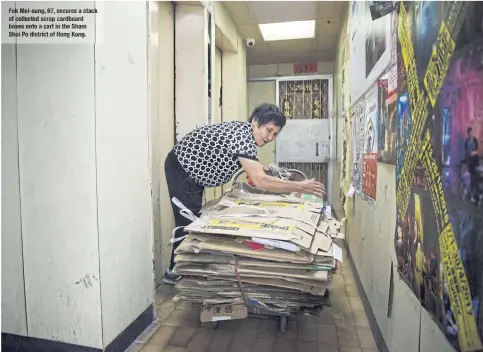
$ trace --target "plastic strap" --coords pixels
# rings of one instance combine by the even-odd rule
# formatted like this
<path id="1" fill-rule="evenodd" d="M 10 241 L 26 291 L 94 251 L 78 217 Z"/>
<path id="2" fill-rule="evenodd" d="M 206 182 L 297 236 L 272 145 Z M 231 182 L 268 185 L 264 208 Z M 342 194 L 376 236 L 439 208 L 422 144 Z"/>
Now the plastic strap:
<path id="1" fill-rule="evenodd" d="M 180 209 L 179 213 L 184 217 L 192 222 L 198 220 L 198 217 L 195 216 L 192 211 L 187 208 L 175 197 L 174 197 L 170 200 Z M 172 231 L 172 238 L 170 239 L 170 243 L 173 244 L 179 242 L 183 240 L 188 236 L 186 235 L 182 236 L 178 238 L 175 238 L 175 232 L 179 229 L 186 227 L 184 226 L 177 226 L 179 227 L 175 227 Z"/>
<path id="2" fill-rule="evenodd" d="M 192 211 L 187 208 L 175 197 L 174 198 L 173 196 L 172 201 L 179 209 L 180 207 L 180 215 L 191 221 L 195 221 L 199 218 L 195 216 Z"/>
<path id="3" fill-rule="evenodd" d="M 242 295 L 242 297 L 246 306 L 248 307 L 249 304 L 248 301 L 246 294 L 241 282 L 241 277 L 239 272 L 238 269 L 239 264 L 238 263 L 238 257 L 239 256 L 235 255 L 235 275 L 237 282 L 239 288 Z"/>
<path id="4" fill-rule="evenodd" d="M 172 238 L 170 239 L 170 243 L 173 244 L 179 242 L 183 240 L 188 236 L 186 235 L 182 236 L 178 238 L 175 238 L 175 233 L 178 229 L 186 227 L 184 226 L 180 226 L 175 228 L 172 231 Z"/>

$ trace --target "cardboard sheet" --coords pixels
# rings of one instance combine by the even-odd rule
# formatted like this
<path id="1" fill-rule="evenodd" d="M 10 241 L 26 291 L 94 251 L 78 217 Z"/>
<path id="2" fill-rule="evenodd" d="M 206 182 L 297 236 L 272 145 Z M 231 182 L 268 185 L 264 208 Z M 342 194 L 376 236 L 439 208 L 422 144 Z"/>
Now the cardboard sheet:
<path id="1" fill-rule="evenodd" d="M 205 204 L 198 219 L 184 229 L 188 234 L 175 251 L 175 272 L 184 278 L 175 285 L 178 292 L 176 298 L 204 305 L 200 317 L 201 321 L 214 321 L 246 318 L 247 308 L 285 315 L 302 311 L 319 312 L 322 306 L 328 304 L 327 292 L 337 260 L 341 260 L 341 250 L 333 242 L 333 235 L 340 232 L 341 224 L 333 219 L 322 201 L 303 195 L 287 195 L 271 194 L 244 184 L 235 184 L 232 191 L 225 193 L 222 198 Z"/>

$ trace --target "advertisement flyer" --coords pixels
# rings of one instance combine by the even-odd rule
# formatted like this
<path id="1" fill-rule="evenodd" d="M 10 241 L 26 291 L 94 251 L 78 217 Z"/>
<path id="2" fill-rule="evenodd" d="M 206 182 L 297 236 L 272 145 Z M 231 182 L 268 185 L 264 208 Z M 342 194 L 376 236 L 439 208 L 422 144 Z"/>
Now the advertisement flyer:
<path id="1" fill-rule="evenodd" d="M 362 192 L 369 198 L 376 201 L 377 177 L 378 141 L 378 85 L 376 84 L 365 94 L 365 114 L 364 137 L 363 173 L 362 184 Z"/>

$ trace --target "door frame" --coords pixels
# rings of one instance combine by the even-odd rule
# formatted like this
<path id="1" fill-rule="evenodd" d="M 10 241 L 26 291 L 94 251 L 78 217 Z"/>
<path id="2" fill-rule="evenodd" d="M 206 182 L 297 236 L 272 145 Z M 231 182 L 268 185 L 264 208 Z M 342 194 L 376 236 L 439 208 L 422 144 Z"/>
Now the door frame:
<path id="1" fill-rule="evenodd" d="M 301 76 L 287 76 L 273 77 L 253 78 L 249 81 L 263 81 L 276 80 L 276 105 L 279 106 L 279 83 L 283 81 L 301 80 L 303 81 L 307 80 L 322 79 L 328 80 L 328 102 L 329 136 L 329 150 L 328 173 L 328 185 L 325 185 L 328 192 L 328 196 L 327 199 L 329 204 L 332 204 L 333 196 L 331 191 L 334 177 L 333 173 L 335 169 L 336 158 L 335 154 L 336 150 L 336 134 L 334 129 L 335 125 L 334 117 L 333 102 L 334 97 L 333 92 L 333 75 L 305 75 Z"/>

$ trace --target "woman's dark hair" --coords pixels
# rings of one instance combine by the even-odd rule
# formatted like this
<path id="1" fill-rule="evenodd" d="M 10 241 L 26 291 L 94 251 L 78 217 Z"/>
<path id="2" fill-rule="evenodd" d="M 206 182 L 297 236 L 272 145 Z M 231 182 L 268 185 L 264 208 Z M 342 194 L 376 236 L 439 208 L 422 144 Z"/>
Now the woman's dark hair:
<path id="1" fill-rule="evenodd" d="M 263 103 L 254 109 L 251 115 L 248 120 L 248 122 L 255 121 L 259 127 L 268 123 L 273 122 L 274 125 L 283 128 L 286 123 L 286 118 L 279 108 L 279 107 L 273 104 Z"/>

